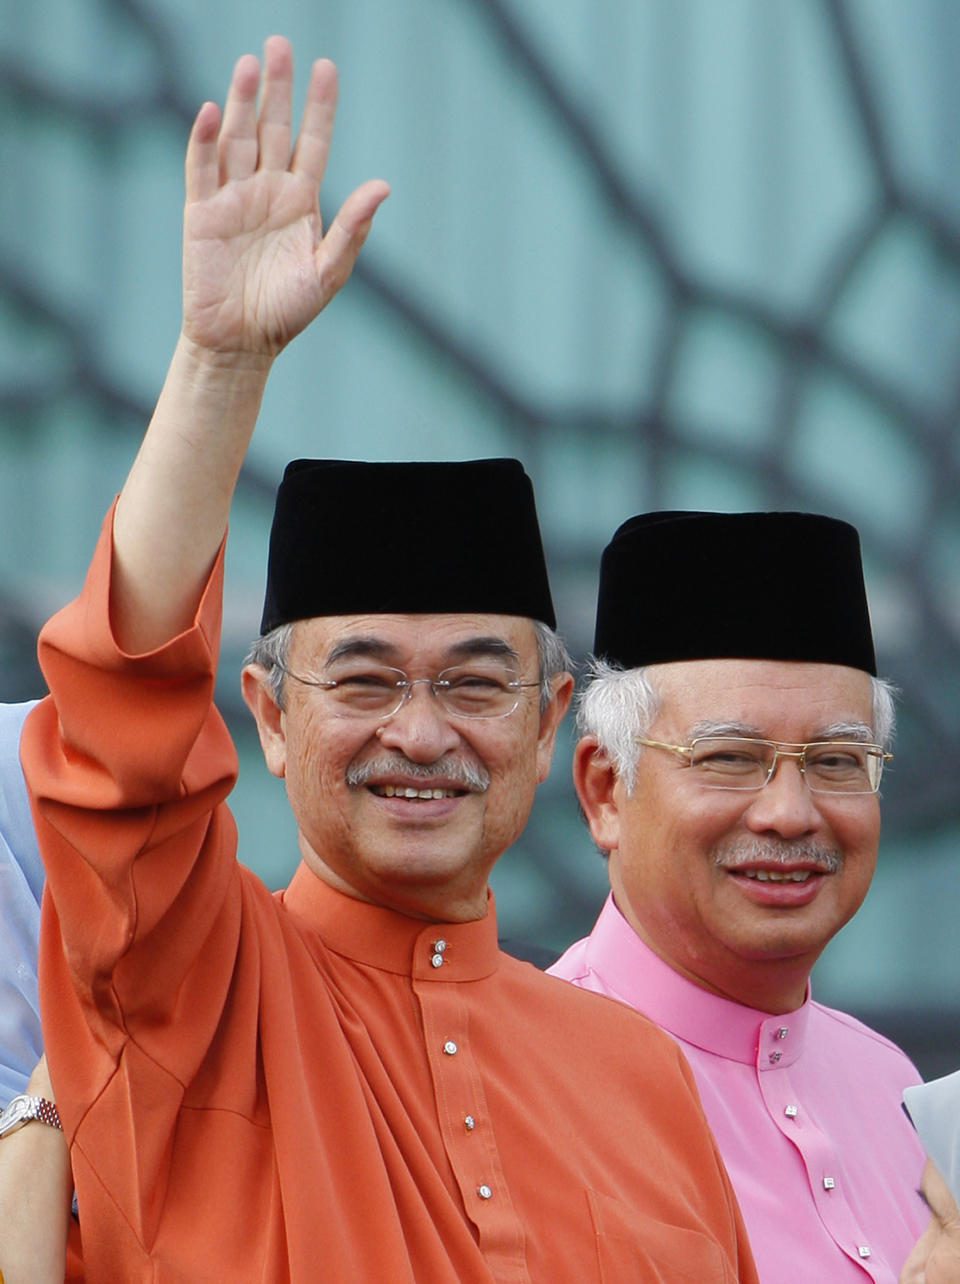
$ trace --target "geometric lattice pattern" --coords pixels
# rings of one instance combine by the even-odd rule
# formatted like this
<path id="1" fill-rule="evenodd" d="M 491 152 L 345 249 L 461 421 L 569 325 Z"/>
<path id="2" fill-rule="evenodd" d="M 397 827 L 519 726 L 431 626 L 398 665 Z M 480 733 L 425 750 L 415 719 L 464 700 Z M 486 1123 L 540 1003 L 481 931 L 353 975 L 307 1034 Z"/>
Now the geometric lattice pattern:
<path id="1" fill-rule="evenodd" d="M 328 52 L 341 64 L 341 109 L 324 206 L 375 172 L 394 186 L 345 295 L 279 363 L 242 482 L 231 534 L 224 668 L 235 668 L 256 625 L 270 500 L 284 460 L 299 453 L 391 458 L 519 454 L 535 479 L 561 623 L 576 653 L 588 650 L 599 552 L 619 520 L 646 508 L 801 508 L 851 519 L 862 532 L 881 671 L 902 689 L 901 735 L 885 792 L 885 868 L 878 879 L 878 918 L 846 930 L 830 986 L 854 985 L 865 1006 L 901 1008 L 927 984 L 922 964 L 891 962 L 890 938 L 960 963 L 952 929 L 960 904 L 949 869 L 960 833 L 960 183 L 955 140 L 960 134 L 960 11 L 951 0 L 811 0 L 802 6 L 747 0 L 332 0 L 320 7 L 276 0 L 270 26 L 292 36 L 299 61 Z M 44 616 L 76 588 L 100 515 L 120 482 L 150 410 L 177 327 L 181 162 L 186 133 L 202 95 L 222 93 L 233 59 L 269 34 L 255 0 L 33 0 L 0 14 L 0 485 L 5 539 L 0 555 L 0 649 L 7 700 L 38 693 L 32 641 Z M 498 897 L 508 930 L 557 946 L 591 922 L 605 879 L 576 817 L 562 760 L 541 793 L 530 829 L 498 875 Z M 279 882 L 291 857 L 281 795 L 264 783 L 234 688 L 224 681 L 221 699 L 240 739 L 244 783 L 236 801 L 250 861 Z M 960 1011 L 959 981 L 935 1005 Z"/>

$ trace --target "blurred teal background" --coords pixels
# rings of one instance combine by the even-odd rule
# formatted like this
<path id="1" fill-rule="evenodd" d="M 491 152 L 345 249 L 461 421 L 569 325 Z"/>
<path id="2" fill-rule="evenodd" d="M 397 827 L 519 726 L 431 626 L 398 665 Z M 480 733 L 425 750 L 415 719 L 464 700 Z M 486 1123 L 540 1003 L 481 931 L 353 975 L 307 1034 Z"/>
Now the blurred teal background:
<path id="1" fill-rule="evenodd" d="M 300 92 L 310 58 L 328 53 L 341 67 L 341 113 L 322 203 L 330 211 L 358 180 L 379 174 L 393 185 L 349 288 L 278 363 L 232 517 L 221 701 L 239 741 L 242 765 L 235 801 L 244 858 L 273 886 L 286 880 L 296 856 L 281 785 L 266 774 L 238 695 L 238 665 L 258 625 L 271 497 L 285 460 L 300 454 L 392 459 L 517 454 L 535 479 L 561 625 L 578 656 L 589 648 L 599 552 L 619 521 L 643 508 L 802 508 L 845 516 L 861 529 L 881 668 L 902 689 L 900 741 L 884 790 L 885 827 L 880 868 L 866 907 L 828 950 L 814 978 L 817 997 L 853 1010 L 903 1042 L 928 1074 L 960 1065 L 960 165 L 960 6 L 952 0 L 326 0 L 33 0 L 0 8 L 0 698 L 14 701 L 40 692 L 32 645 L 42 619 L 77 589 L 100 520 L 134 453 L 178 330 L 182 156 L 190 121 L 204 97 L 222 98 L 234 59 L 277 29 L 294 40 Z M 605 890 L 605 872 L 572 805 L 566 742 L 524 837 L 494 878 L 503 934 L 556 949 L 589 928 Z M 384 553 L 404 575 L 402 544 Z"/>

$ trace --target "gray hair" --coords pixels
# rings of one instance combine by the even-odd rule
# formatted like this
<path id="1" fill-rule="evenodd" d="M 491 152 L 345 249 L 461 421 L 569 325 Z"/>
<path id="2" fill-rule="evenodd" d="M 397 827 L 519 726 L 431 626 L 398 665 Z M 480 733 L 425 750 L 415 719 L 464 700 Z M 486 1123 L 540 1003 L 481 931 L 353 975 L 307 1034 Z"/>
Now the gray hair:
<path id="1" fill-rule="evenodd" d="M 280 625 L 259 637 L 252 643 L 244 660 L 244 665 L 259 665 L 267 671 L 267 679 L 274 702 L 281 711 L 285 709 L 285 675 L 293 632 L 293 622 Z"/>
<path id="2" fill-rule="evenodd" d="M 243 663 L 261 665 L 267 672 L 267 678 L 274 701 L 279 709 L 285 709 L 285 674 L 293 632 L 294 623 L 286 623 L 259 637 L 252 644 Z M 559 634 L 544 623 L 534 620 L 533 624 L 538 652 L 540 691 L 539 701 L 541 714 L 548 707 L 553 694 L 553 677 L 573 669 L 573 663 L 566 646 Z"/>
<path id="3" fill-rule="evenodd" d="M 587 663 L 584 687 L 579 694 L 576 705 L 576 723 L 578 736 L 593 735 L 614 767 L 618 777 L 632 785 L 642 747 L 637 742 L 636 737 L 647 736 L 660 707 L 660 697 L 650 665 L 627 670 L 591 656 Z M 895 732 L 895 704 L 896 688 L 886 680 L 871 676 L 872 716 L 872 734 L 885 750 L 891 749 Z"/>

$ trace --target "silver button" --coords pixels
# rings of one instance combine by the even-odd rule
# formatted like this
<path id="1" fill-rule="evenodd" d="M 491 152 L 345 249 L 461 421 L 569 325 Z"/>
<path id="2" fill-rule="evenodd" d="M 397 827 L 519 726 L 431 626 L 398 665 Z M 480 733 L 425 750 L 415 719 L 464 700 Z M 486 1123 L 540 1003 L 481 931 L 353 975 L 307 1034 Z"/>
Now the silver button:
<path id="1" fill-rule="evenodd" d="M 454 1040 L 447 1040 L 443 1045 L 443 1052 L 447 1055 L 452 1056 L 456 1054 L 458 1050 L 458 1046 Z"/>
<path id="2" fill-rule="evenodd" d="M 786 1038 L 789 1032 L 789 1028 L 785 1026 L 778 1028 L 776 1033 L 776 1037 L 781 1040 Z"/>
<path id="3" fill-rule="evenodd" d="M 439 953 L 436 953 L 431 956 L 431 964 L 434 968 L 438 968 L 442 966 L 444 962 L 443 955 Z"/>
<path id="4" fill-rule="evenodd" d="M 481 1199 L 488 1200 L 491 1198 L 493 1193 L 491 1188 L 485 1184 L 481 1184 L 477 1189 L 477 1193 Z"/>
<path id="5" fill-rule="evenodd" d="M 778 1051 L 770 1053 L 769 1058 L 770 1062 L 774 1064 L 778 1063 L 782 1057 L 782 1053 Z"/>
<path id="6" fill-rule="evenodd" d="M 828 1190 L 834 1189 L 836 1184 L 835 1179 L 831 1176 L 825 1176 L 823 1179 L 823 1187 Z"/>
<path id="7" fill-rule="evenodd" d="M 473 1116 L 468 1113 L 464 1118 L 464 1125 L 467 1131 L 472 1131 L 475 1127 L 475 1120 Z"/>
<path id="8" fill-rule="evenodd" d="M 794 1104 L 790 1104 L 785 1107 L 784 1113 L 788 1117 L 793 1118 L 798 1115 L 798 1107 Z"/>
<path id="9" fill-rule="evenodd" d="M 447 948 L 447 943 L 444 938 L 439 938 L 433 942 L 433 950 L 441 955 Z"/>
<path id="10" fill-rule="evenodd" d="M 858 1246 L 858 1253 L 861 1258 L 869 1258 L 871 1255 L 871 1251 L 869 1247 L 864 1245 L 860 1245 L 862 1246 Z"/>

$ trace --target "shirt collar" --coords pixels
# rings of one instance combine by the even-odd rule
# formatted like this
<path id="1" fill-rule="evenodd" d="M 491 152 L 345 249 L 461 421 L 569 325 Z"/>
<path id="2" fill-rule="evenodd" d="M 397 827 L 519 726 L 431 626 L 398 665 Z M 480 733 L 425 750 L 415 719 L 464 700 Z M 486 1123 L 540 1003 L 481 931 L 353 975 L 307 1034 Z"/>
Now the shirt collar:
<path id="1" fill-rule="evenodd" d="M 605 991 L 640 1011 L 678 1039 L 721 1057 L 753 1065 L 760 1065 L 759 1050 L 773 1045 L 779 1054 L 773 1061 L 764 1055 L 762 1064 L 785 1067 L 796 1061 L 803 1049 L 810 1005 L 809 987 L 804 1005 L 792 1012 L 772 1015 L 709 992 L 674 970 L 639 937 L 614 904 L 612 895 L 608 898 L 589 938 L 585 958 L 587 970 L 601 977 Z"/>
<path id="2" fill-rule="evenodd" d="M 281 898 L 285 908 L 306 922 L 330 950 L 356 962 L 423 981 L 473 981 L 490 975 L 499 967 L 500 953 L 497 943 L 496 913 L 492 893 L 488 891 L 488 911 L 484 918 L 461 923 L 430 923 L 352 898 L 328 885 L 301 862 Z"/>

